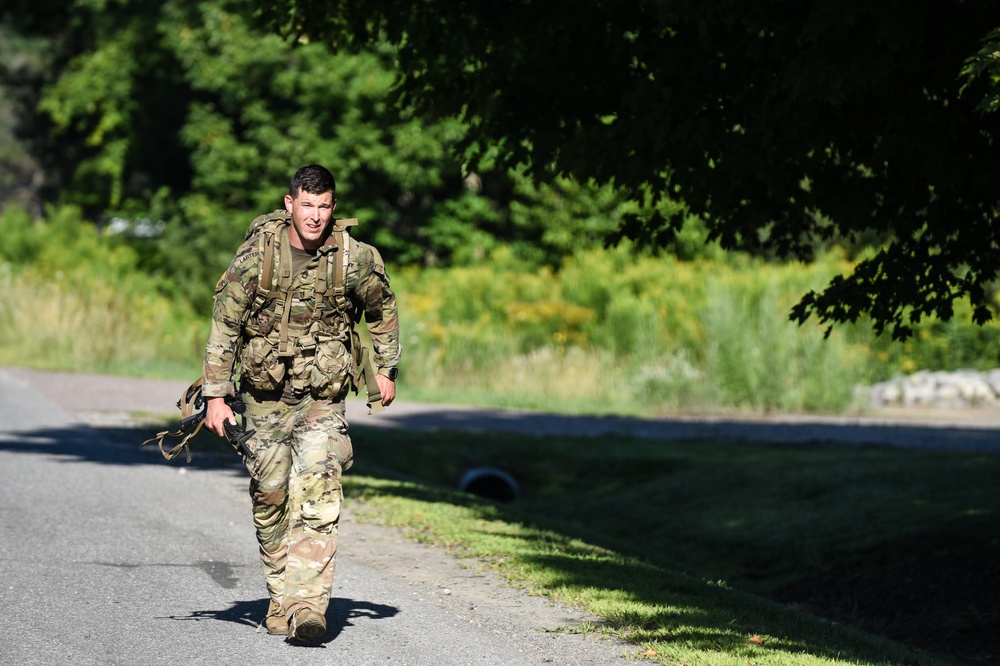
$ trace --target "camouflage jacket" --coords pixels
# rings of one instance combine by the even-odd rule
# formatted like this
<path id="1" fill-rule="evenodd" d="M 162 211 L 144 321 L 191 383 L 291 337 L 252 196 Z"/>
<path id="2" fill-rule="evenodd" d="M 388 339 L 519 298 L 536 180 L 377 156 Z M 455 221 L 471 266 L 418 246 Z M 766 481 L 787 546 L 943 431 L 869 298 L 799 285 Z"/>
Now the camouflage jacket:
<path id="1" fill-rule="evenodd" d="M 395 367 L 401 355 L 397 306 L 382 259 L 375 248 L 349 237 L 344 278 L 347 301 L 342 308 L 332 299 L 324 299 L 314 293 L 317 271 L 326 269 L 326 254 L 336 250 L 324 244 L 303 271 L 293 277 L 287 299 L 280 297 L 266 300 L 257 312 L 248 312 L 254 305 L 262 259 L 257 237 L 252 235 L 241 245 L 229 267 L 216 286 L 212 323 L 205 354 L 203 396 L 220 397 L 233 394 L 237 351 L 242 334 L 242 348 L 239 359 L 241 387 L 271 393 L 286 401 L 297 401 L 309 393 L 318 398 L 341 399 L 358 381 L 357 353 L 358 341 L 351 328 L 363 313 L 373 343 L 375 364 L 380 370 Z M 283 355 L 279 354 L 279 338 L 283 324 L 287 327 L 290 350 Z M 277 246 L 287 242 L 287 222 L 280 226 L 275 236 Z M 321 301 L 318 313 L 316 299 Z"/>

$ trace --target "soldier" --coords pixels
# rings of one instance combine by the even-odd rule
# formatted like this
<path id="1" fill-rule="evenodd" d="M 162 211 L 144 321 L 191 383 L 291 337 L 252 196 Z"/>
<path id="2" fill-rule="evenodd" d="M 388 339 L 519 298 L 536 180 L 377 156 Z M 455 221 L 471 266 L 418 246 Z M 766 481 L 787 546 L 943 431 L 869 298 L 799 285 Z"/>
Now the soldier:
<path id="1" fill-rule="evenodd" d="M 237 423 L 224 398 L 238 391 L 246 405 L 246 428 L 257 431 L 249 443 L 255 455 L 246 461 L 253 478 L 250 485 L 254 520 L 270 604 L 263 623 L 268 632 L 301 642 L 317 642 L 326 632 L 325 614 L 333 582 L 341 501 L 341 474 L 352 464 L 353 452 L 344 413 L 347 389 L 361 385 L 364 371 L 353 326 L 363 313 L 374 345 L 375 381 L 368 377 L 370 401 L 377 383 L 383 406 L 394 401 L 396 368 L 400 355 L 397 308 L 382 259 L 375 248 L 349 237 L 345 228 L 356 220 L 331 219 L 337 203 L 333 176 L 323 166 L 309 165 L 296 171 L 284 200 L 285 209 L 257 218 L 216 289 L 212 325 L 205 356 L 203 394 L 207 402 L 206 428 L 224 437 L 224 422 Z M 234 385 L 235 362 L 240 363 L 239 386 Z"/>

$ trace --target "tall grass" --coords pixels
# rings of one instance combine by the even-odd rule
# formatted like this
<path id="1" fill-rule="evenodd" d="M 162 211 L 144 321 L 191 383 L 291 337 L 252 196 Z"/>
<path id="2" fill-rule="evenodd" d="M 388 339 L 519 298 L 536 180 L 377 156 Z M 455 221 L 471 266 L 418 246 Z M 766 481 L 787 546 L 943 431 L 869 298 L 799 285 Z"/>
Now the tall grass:
<path id="1" fill-rule="evenodd" d="M 790 266 L 779 266 L 755 273 L 727 275 L 711 281 L 707 286 L 706 303 L 699 316 L 706 333 L 704 364 L 707 376 L 712 377 L 716 403 L 758 411 L 840 411 L 850 407 L 854 399 L 854 388 L 868 374 L 866 353 L 839 330 L 827 340 L 817 326 L 807 324 L 801 328 L 786 318 L 793 299 L 807 288 L 812 276 L 809 271 Z M 821 271 L 817 266 L 812 273 Z"/>
<path id="2" fill-rule="evenodd" d="M 811 265 L 770 263 L 742 256 L 713 254 L 688 262 L 669 256 L 651 257 L 624 246 L 615 249 L 580 251 L 556 269 L 529 267 L 502 251 L 476 266 L 446 269 L 403 269 L 391 271 L 400 306 L 404 357 L 400 390 L 404 398 L 566 411 L 645 414 L 731 410 L 747 412 L 790 411 L 837 412 L 853 408 L 856 386 L 920 369 L 988 368 L 998 366 L 997 326 L 976 327 L 959 303 L 958 316 L 950 322 L 924 321 L 906 344 L 875 338 L 865 323 L 837 327 L 828 338 L 814 323 L 798 327 L 787 316 L 800 294 L 823 287 L 833 276 L 850 270 L 850 264 L 833 251 Z M 53 209 L 44 224 L 7 210 L 0 218 L 0 363 L 188 378 L 198 372 L 209 316 L 165 295 L 185 292 L 138 271 L 135 253 L 112 237 L 102 236 L 72 208 Z"/>
<path id="3" fill-rule="evenodd" d="M 14 214 L 0 215 L 0 234 L 4 261 L 0 265 L 0 363 L 53 369 L 86 370 L 166 376 L 189 375 L 197 368 L 207 327 L 182 306 L 161 296 L 154 281 L 138 272 L 131 252 L 100 237 L 92 226 L 81 222 L 75 210 L 64 210 L 45 223 L 34 223 Z"/>
<path id="4" fill-rule="evenodd" d="M 834 253 L 813 265 L 773 264 L 744 258 L 683 262 L 671 257 L 644 257 L 625 247 L 614 250 L 583 252 L 567 260 L 560 271 L 528 271 L 496 256 L 492 265 L 446 270 L 403 271 L 398 277 L 406 349 L 405 377 L 425 395 L 439 400 L 490 394 L 518 406 L 639 413 L 732 409 L 746 411 L 842 411 L 853 406 L 856 385 L 897 372 L 900 356 L 872 350 L 872 336 L 862 327 L 841 327 L 826 338 L 816 325 L 799 326 L 788 319 L 790 308 L 803 292 L 821 287 L 832 277 L 850 266 Z"/>

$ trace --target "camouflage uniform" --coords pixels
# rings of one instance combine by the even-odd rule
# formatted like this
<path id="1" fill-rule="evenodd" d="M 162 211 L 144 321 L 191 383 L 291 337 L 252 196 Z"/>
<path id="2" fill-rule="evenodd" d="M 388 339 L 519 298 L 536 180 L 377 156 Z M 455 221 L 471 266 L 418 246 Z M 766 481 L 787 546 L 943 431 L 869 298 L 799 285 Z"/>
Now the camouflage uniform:
<path id="1" fill-rule="evenodd" d="M 247 238 L 216 287 L 213 319 L 204 362 L 204 397 L 232 395 L 235 356 L 243 329 L 239 389 L 247 406 L 246 427 L 257 431 L 249 443 L 255 453 L 250 491 L 263 571 L 271 599 L 270 615 L 290 615 L 304 607 L 325 614 L 333 581 L 341 500 L 340 474 L 351 465 L 353 454 L 344 413 L 344 396 L 358 379 L 358 369 L 351 353 L 351 323 L 363 312 L 372 339 L 375 365 L 380 369 L 395 368 L 400 356 L 397 307 L 382 260 L 374 248 L 351 238 L 347 249 L 344 282 L 347 309 L 314 293 L 318 271 L 326 270 L 326 254 L 335 250 L 325 244 L 292 280 L 288 298 L 269 299 L 258 312 L 248 312 L 254 305 L 262 259 L 257 237 Z M 276 248 L 287 242 L 287 213 L 274 211 Z M 279 340 L 283 319 L 287 322 L 289 354 L 279 356 Z"/>

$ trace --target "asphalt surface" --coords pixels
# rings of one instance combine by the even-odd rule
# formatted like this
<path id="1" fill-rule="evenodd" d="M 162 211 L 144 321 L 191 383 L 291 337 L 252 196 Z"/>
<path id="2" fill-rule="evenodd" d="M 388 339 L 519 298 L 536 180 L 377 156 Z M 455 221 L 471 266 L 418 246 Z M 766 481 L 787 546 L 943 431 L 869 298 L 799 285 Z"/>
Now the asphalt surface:
<path id="1" fill-rule="evenodd" d="M 113 395 L 118 404 L 143 409 L 138 385 L 109 378 L 76 376 L 73 390 L 61 376 L 0 369 L 0 572 L 4 635 L 0 643 L 0 665 L 154 665 L 399 664 L 419 665 L 624 664 L 621 645 L 549 629 L 577 625 L 581 618 L 544 600 L 524 595 L 434 549 L 404 542 L 392 529 L 344 523 L 325 641 L 315 647 L 299 646 L 256 629 L 268 607 L 250 518 L 245 479 L 237 470 L 196 468 L 165 463 L 158 452 L 109 441 L 87 424 L 98 417 L 86 410 Z M 78 412 L 65 405 L 87 406 Z"/>

